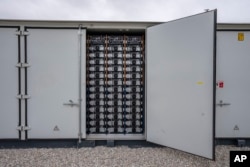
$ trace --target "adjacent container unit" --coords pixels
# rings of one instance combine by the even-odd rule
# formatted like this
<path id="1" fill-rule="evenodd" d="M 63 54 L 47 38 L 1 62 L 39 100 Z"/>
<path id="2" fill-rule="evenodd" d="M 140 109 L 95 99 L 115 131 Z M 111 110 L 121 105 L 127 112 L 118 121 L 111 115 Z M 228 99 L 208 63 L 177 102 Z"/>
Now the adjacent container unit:
<path id="1" fill-rule="evenodd" d="M 247 55 L 242 55 L 240 60 L 235 59 L 233 46 L 237 46 L 247 53 L 248 32 L 244 32 L 245 42 L 235 42 L 235 32 L 218 32 L 216 45 L 216 10 L 204 13 L 165 23 L 108 22 L 54 21 L 21 21 L 1 20 L 0 25 L 1 68 L 0 73 L 1 80 L 0 93 L 0 138 L 25 140 L 36 139 L 76 139 L 80 142 L 84 140 L 143 140 L 174 148 L 212 159 L 214 158 L 214 137 L 220 138 L 229 137 L 249 137 L 247 120 L 241 122 L 243 115 L 236 114 L 235 110 L 241 105 L 239 112 L 247 115 L 246 102 L 249 98 L 246 93 L 237 104 L 233 105 L 234 98 L 229 95 L 241 91 L 240 86 L 233 84 L 235 89 L 230 88 L 231 76 L 233 71 L 242 73 L 247 70 Z M 216 84 L 223 80 L 225 89 L 218 88 Z M 229 58 L 231 65 L 219 64 Z M 244 75 L 236 75 L 235 78 L 240 81 Z M 247 86 L 249 79 L 244 79 L 243 85 Z M 230 69 L 238 66 L 242 68 Z M 246 64 L 240 65 L 243 60 Z M 215 108 L 217 111 L 215 120 Z M 228 52 L 232 55 L 227 57 Z M 232 90 L 227 92 L 226 88 Z"/>
<path id="2" fill-rule="evenodd" d="M 234 138 L 239 139 L 246 138 L 250 138 L 250 129 L 249 131 L 250 123 L 249 119 L 250 117 L 250 111 L 249 107 L 250 97 L 250 91 L 249 87 L 250 83 L 250 76 L 247 74 L 250 70 L 250 27 L 246 25 L 239 25 L 235 28 L 228 29 L 227 27 L 219 29 L 217 33 L 217 56 L 218 54 L 217 63 L 217 82 L 216 103 L 217 101 L 216 110 L 216 138 Z"/>
<path id="3" fill-rule="evenodd" d="M 20 105 L 21 101 L 16 97 L 20 92 L 20 79 L 19 75 L 21 71 L 15 67 L 21 61 L 19 52 L 20 44 L 20 38 L 14 34 L 21 29 L 17 26 L 0 26 L 0 47 L 1 45 L 0 54 L 0 79 L 1 77 L 0 86 L 0 139 L 6 139 L 4 138 L 13 139 L 19 139 L 19 132 L 16 128 L 21 125 L 20 110 Z"/>

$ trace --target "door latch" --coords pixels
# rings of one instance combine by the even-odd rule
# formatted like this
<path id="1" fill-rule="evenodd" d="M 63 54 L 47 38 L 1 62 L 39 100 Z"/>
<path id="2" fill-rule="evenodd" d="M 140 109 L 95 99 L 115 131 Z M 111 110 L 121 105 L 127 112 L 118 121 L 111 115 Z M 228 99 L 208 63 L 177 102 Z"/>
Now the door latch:
<path id="1" fill-rule="evenodd" d="M 223 100 L 219 100 L 221 101 L 217 104 L 215 105 L 222 107 L 228 105 L 232 105 L 229 103 L 224 103 Z"/>
<path id="2" fill-rule="evenodd" d="M 75 106 L 79 106 L 79 104 L 77 103 L 75 103 L 71 100 L 69 100 L 69 103 L 63 103 L 63 105 L 68 105 L 72 107 Z"/>
<path id="3" fill-rule="evenodd" d="M 24 131 L 31 130 L 31 128 L 27 126 L 21 125 L 20 127 L 19 125 L 16 129 L 20 131 Z"/>

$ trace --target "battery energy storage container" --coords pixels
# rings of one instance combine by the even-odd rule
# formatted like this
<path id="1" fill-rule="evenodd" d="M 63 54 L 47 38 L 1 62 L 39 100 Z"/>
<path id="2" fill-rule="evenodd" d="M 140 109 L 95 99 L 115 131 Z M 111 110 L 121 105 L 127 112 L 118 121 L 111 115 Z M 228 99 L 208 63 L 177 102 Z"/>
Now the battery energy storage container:
<path id="1" fill-rule="evenodd" d="M 232 102 L 232 98 L 226 99 L 225 92 L 216 85 L 222 74 L 224 67 L 217 68 L 218 55 L 223 54 L 220 58 L 226 59 L 224 51 L 219 49 L 217 56 L 216 31 L 217 26 L 215 10 L 164 23 L 142 22 L 102 22 L 80 21 L 44 21 L 0 20 L 0 76 L 1 80 L 0 91 L 0 140 L 28 140 L 26 141 L 69 139 L 77 140 L 79 144 L 85 141 L 107 140 L 111 141 L 120 140 L 144 140 L 212 159 L 214 158 L 214 147 L 215 133 L 218 138 L 229 137 L 248 137 L 247 123 L 238 122 L 242 117 L 231 123 L 225 118 L 230 109 L 224 112 L 225 107 L 236 107 L 237 105 L 224 105 Z M 237 45 L 246 49 L 246 43 L 237 41 Z M 222 41 L 219 32 L 219 44 L 225 44 L 228 40 Z M 230 56 L 231 63 L 235 63 L 235 56 Z M 232 82 L 226 77 L 220 81 Z M 243 55 L 245 62 L 247 62 L 247 56 Z M 248 67 L 246 63 L 241 72 Z M 231 113 L 229 117 L 233 118 L 235 114 Z M 230 85 L 224 82 L 225 88 Z M 215 114 L 216 110 L 224 110 Z M 216 120 L 215 115 L 220 119 Z"/>

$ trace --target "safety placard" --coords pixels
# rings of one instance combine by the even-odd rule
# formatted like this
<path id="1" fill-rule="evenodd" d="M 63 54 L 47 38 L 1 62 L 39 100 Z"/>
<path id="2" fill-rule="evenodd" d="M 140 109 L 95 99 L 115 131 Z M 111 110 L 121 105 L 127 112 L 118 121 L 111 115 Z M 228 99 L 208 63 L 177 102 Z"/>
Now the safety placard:
<path id="1" fill-rule="evenodd" d="M 218 81 L 217 83 L 217 87 L 220 88 L 224 88 L 224 81 Z"/>
<path id="2" fill-rule="evenodd" d="M 238 41 L 244 41 L 244 33 L 238 33 Z"/>

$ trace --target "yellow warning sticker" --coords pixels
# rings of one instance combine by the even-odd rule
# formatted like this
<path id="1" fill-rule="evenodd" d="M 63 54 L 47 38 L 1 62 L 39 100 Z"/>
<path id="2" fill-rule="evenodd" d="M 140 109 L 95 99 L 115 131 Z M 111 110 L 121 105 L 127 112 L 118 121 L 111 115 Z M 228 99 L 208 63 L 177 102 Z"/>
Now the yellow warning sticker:
<path id="1" fill-rule="evenodd" d="M 203 81 L 199 81 L 195 83 L 198 85 L 203 85 L 205 83 Z"/>
<path id="2" fill-rule="evenodd" d="M 238 33 L 238 41 L 244 41 L 244 33 Z"/>

